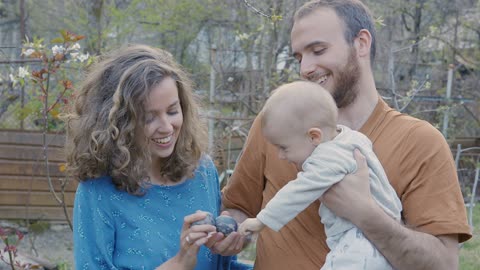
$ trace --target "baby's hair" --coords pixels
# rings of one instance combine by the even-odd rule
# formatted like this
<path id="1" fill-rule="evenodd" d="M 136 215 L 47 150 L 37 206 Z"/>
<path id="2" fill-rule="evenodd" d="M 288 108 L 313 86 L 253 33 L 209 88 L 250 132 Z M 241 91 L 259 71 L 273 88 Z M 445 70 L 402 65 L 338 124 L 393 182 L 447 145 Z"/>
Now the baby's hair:
<path id="1" fill-rule="evenodd" d="M 331 94 L 318 84 L 306 81 L 297 81 L 291 83 L 285 84 L 275 89 L 270 97 L 265 104 L 262 110 L 262 129 L 268 126 L 273 119 L 283 119 L 280 121 L 275 121 L 275 123 L 285 125 L 289 128 L 298 131 L 306 132 L 313 127 L 334 131 L 336 129 L 338 114 L 338 110 Z"/>
<path id="2" fill-rule="evenodd" d="M 179 181 L 185 176 L 192 174 L 206 148 L 206 128 L 203 121 L 199 120 L 198 103 L 192 89 L 192 83 L 181 67 L 168 52 L 143 45 L 132 45 L 111 52 L 91 67 L 82 85 L 75 94 L 76 98 L 70 113 L 65 116 L 67 127 L 67 174 L 80 181 L 107 175 L 111 176 L 116 187 L 132 194 L 142 194 L 142 188 L 148 179 L 148 172 L 151 161 L 151 157 L 147 139 L 144 133 L 145 119 L 145 105 L 151 90 L 166 78 L 172 78 L 176 84 L 183 117 L 183 123 L 172 155 L 164 160 L 158 169 L 166 177 L 172 181 Z"/>

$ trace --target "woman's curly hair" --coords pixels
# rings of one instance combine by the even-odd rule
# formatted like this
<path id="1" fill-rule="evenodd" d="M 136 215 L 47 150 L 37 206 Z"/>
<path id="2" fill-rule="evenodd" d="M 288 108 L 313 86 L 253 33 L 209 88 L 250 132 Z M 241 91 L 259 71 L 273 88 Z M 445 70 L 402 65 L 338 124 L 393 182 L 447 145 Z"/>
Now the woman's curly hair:
<path id="1" fill-rule="evenodd" d="M 133 45 L 112 52 L 104 57 L 90 69 L 80 89 L 74 94 L 75 101 L 69 113 L 65 115 L 67 130 L 66 154 L 67 160 L 67 173 L 75 179 L 82 181 L 107 175 L 111 177 L 117 188 L 139 196 L 148 180 L 148 174 L 151 164 L 151 158 L 147 138 L 143 131 L 145 124 L 145 104 L 151 90 L 164 79 L 169 77 L 175 80 L 183 116 L 183 123 L 172 155 L 164 160 L 158 169 L 163 176 L 173 181 L 180 181 L 183 177 L 192 175 L 207 145 L 206 127 L 199 117 L 199 109 L 197 100 L 192 90 L 192 83 L 181 67 L 168 52 L 143 45 Z"/>

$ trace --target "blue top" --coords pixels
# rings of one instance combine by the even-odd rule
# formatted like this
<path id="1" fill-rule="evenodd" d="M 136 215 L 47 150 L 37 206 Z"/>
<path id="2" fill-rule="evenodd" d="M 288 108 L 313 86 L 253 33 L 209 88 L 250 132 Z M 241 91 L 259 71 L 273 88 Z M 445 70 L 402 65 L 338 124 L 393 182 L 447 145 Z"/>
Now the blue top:
<path id="1" fill-rule="evenodd" d="M 74 246 L 75 268 L 79 270 L 88 269 L 139 269 L 152 270 L 176 255 L 180 247 L 180 235 L 184 217 L 191 214 L 198 210 L 211 212 L 214 216 L 218 216 L 220 209 L 220 194 L 217 170 L 210 158 L 204 156 L 193 177 L 177 185 L 171 186 L 152 185 L 143 196 L 136 196 L 117 190 L 108 176 L 82 182 L 78 186 L 75 198 L 74 209 Z M 198 254 L 196 270 L 217 270 L 252 269 L 235 261 L 234 257 L 224 257 L 213 254 L 203 245 Z"/>

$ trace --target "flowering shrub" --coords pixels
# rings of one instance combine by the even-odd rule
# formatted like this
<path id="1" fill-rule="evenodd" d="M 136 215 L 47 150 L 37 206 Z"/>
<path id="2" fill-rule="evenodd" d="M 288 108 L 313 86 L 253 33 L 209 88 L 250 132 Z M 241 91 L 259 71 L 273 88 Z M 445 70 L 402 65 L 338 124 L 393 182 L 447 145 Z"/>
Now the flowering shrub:
<path id="1" fill-rule="evenodd" d="M 9 227 L 4 227 L 0 226 L 0 239 L 5 245 L 4 249 L 0 251 L 0 260 L 1 260 L 8 265 L 10 265 L 11 269 L 15 270 L 16 269 L 25 269 L 23 270 L 32 269 L 40 269 L 40 265 L 35 265 L 28 263 L 22 263 L 16 259 L 17 255 L 17 247 L 22 239 L 24 238 L 24 234 L 19 230 L 15 228 Z"/>
<path id="2" fill-rule="evenodd" d="M 58 129 L 62 129 L 61 122 L 58 118 L 60 111 L 61 104 L 67 104 L 70 97 L 73 91 L 73 79 L 75 72 L 80 70 L 93 61 L 92 57 L 87 53 L 82 53 L 79 41 L 86 37 L 74 34 L 65 30 L 60 31 L 61 36 L 50 41 L 50 47 L 44 44 L 44 40 L 36 38 L 32 41 L 27 40 L 23 45 L 22 51 L 22 55 L 35 63 L 29 67 L 19 67 L 15 73 L 9 75 L 10 79 L 14 85 L 19 84 L 23 87 L 26 87 L 27 102 L 23 108 L 19 109 L 20 113 L 19 118 L 22 120 L 32 115 L 34 124 L 47 130 Z"/>
<path id="3" fill-rule="evenodd" d="M 22 120 L 29 116 L 33 116 L 35 125 L 42 127 L 43 156 L 47 170 L 46 176 L 48 180 L 50 190 L 59 204 L 65 208 L 64 196 L 58 196 L 53 188 L 52 180 L 49 173 L 48 148 L 48 143 L 46 139 L 46 132 L 53 129 L 58 129 L 61 122 L 58 118 L 62 104 L 67 104 L 73 92 L 73 74 L 75 70 L 81 71 L 86 65 L 90 64 L 93 60 L 88 53 L 82 53 L 79 42 L 84 36 L 61 30 L 61 36 L 52 40 L 49 46 L 45 45 L 43 39 L 26 40 L 22 48 L 22 55 L 35 64 L 26 67 L 22 66 L 9 76 L 10 82 L 15 86 L 25 87 L 27 103 L 22 109 Z M 40 265 L 24 264 L 17 259 L 17 246 L 24 237 L 23 233 L 14 228 L 0 226 L 0 238 L 6 247 L 0 253 L 0 260 L 9 265 L 13 269 L 41 269 Z M 67 215 L 67 221 L 71 225 Z"/>

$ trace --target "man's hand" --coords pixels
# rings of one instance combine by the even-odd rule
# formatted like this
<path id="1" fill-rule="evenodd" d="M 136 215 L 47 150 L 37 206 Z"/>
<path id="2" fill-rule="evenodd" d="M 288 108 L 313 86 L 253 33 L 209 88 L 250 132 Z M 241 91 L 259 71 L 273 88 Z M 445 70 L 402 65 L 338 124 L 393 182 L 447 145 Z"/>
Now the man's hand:
<path id="1" fill-rule="evenodd" d="M 323 204 L 338 216 L 348 219 L 353 223 L 358 226 L 361 221 L 366 217 L 365 213 L 374 207 L 377 208 L 379 207 L 373 199 L 370 190 L 369 173 L 367 163 L 365 158 L 358 149 L 354 149 L 354 155 L 357 165 L 357 171 L 353 174 L 346 175 L 343 180 L 334 185 L 327 191 L 323 195 L 320 199 Z"/>
<path id="2" fill-rule="evenodd" d="M 347 219 L 361 229 L 364 234 L 388 260 L 395 269 L 446 269 L 453 270 L 458 269 L 458 235 L 450 235 L 435 236 L 406 228 L 400 223 L 389 216 L 374 200 L 370 192 L 368 168 L 365 157 L 356 149 L 354 154 L 357 165 L 357 171 L 353 174 L 345 176 L 343 180 L 331 187 L 321 198 L 322 203 L 337 215 Z"/>

